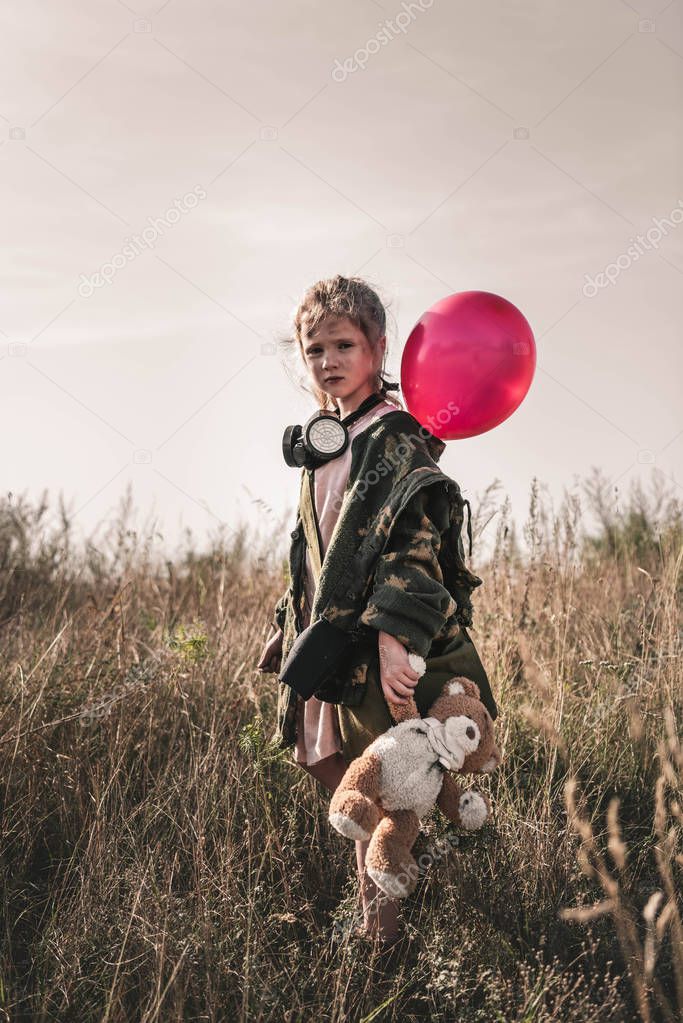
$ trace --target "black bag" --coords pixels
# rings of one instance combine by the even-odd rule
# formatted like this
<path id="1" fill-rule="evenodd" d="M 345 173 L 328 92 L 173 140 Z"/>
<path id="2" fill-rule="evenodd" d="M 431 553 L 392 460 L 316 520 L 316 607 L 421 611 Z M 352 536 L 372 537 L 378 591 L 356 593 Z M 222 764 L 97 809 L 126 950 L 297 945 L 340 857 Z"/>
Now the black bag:
<path id="1" fill-rule="evenodd" d="M 281 668 L 278 679 L 292 687 L 304 700 L 308 700 L 323 684 L 332 673 L 354 640 L 353 635 L 340 629 L 322 617 L 301 632 L 294 641 L 284 664 Z"/>

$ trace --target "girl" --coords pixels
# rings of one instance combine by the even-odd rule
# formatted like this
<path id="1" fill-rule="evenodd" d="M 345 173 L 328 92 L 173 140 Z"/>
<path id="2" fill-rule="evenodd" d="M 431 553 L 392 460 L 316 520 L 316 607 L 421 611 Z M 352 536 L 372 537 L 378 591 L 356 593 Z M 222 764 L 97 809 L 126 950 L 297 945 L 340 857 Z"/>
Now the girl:
<path id="1" fill-rule="evenodd" d="M 353 629 L 357 641 L 339 673 L 306 701 L 285 683 L 279 685 L 277 743 L 294 747 L 294 761 L 334 793 L 350 761 L 394 723 L 395 713 L 413 697 L 423 715 L 445 680 L 461 673 L 477 682 L 493 717 L 496 713 L 485 674 L 464 626 L 471 621 L 470 591 L 482 582 L 463 565 L 457 502 L 459 488 L 434 465 L 445 446 L 417 422 L 388 391 L 398 387 L 384 380 L 383 367 L 386 354 L 386 313 L 378 296 L 362 279 L 337 276 L 308 288 L 294 316 L 295 344 L 301 356 L 319 409 L 348 420 L 349 443 L 342 455 L 302 472 L 301 496 L 290 555 L 290 585 L 275 609 L 276 632 L 267 642 L 257 667 L 264 672 L 278 672 L 294 638 L 324 611 L 328 621 Z M 367 841 L 355 842 L 365 933 L 388 948 L 400 937 L 399 900 L 387 899 L 364 872 Z M 427 659 L 427 670 L 420 681 L 407 656 L 414 651 Z M 348 562 L 353 547 L 370 551 L 370 560 Z M 411 433 L 406 452 L 399 449 L 407 427 Z M 373 553 L 377 546 L 385 547 L 379 558 Z"/>

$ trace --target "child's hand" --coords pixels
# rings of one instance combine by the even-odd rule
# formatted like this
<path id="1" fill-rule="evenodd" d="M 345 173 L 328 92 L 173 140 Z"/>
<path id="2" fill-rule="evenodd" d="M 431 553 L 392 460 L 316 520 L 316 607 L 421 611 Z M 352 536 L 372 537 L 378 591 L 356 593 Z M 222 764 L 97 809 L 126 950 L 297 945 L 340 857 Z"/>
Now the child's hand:
<path id="1" fill-rule="evenodd" d="M 279 672 L 281 665 L 281 660 L 283 637 L 283 630 L 279 629 L 267 642 L 256 668 L 263 672 Z"/>
<path id="2" fill-rule="evenodd" d="M 379 630 L 378 637 L 381 687 L 386 700 L 400 705 L 407 704 L 412 696 L 414 689 L 421 675 L 411 667 L 407 650 L 394 636 Z"/>

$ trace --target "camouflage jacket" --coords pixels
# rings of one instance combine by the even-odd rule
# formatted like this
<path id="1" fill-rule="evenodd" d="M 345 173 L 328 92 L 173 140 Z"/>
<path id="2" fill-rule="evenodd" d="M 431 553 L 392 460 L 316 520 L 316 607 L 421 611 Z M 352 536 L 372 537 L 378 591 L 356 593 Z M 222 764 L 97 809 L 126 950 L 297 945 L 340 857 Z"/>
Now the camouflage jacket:
<path id="1" fill-rule="evenodd" d="M 381 417 L 353 439 L 350 472 L 339 516 L 322 564 L 310 618 L 311 623 L 322 617 L 353 635 L 355 642 L 339 673 L 326 681 L 324 688 L 316 692 L 317 698 L 354 707 L 362 701 L 370 660 L 377 655 L 377 631 L 393 634 L 408 650 L 426 658 L 437 655 L 451 639 L 472 622 L 471 591 L 483 582 L 466 567 L 461 533 L 467 502 L 456 482 L 441 471 L 436 464 L 446 445 L 428 431 L 409 413 L 399 409 Z M 306 542 L 300 504 L 289 553 L 289 586 L 276 605 L 273 622 L 283 630 L 282 664 L 302 626 Z M 296 692 L 284 683 L 279 683 L 277 728 L 272 740 L 286 746 L 295 743 Z M 302 469 L 302 477 L 309 477 L 314 470 Z M 468 515 L 467 526 L 471 552 L 471 527 Z"/>

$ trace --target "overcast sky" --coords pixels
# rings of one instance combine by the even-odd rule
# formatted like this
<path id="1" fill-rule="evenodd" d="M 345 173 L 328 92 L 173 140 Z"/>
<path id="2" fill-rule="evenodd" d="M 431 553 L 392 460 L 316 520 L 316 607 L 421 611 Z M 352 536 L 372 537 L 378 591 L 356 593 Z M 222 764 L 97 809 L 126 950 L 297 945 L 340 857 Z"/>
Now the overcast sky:
<path id="1" fill-rule="evenodd" d="M 189 524 L 198 538 L 244 517 L 267 532 L 296 503 L 298 476 L 281 458 L 282 428 L 310 416 L 314 405 L 292 385 L 272 348 L 307 285 L 335 273 L 364 275 L 390 305 L 389 368 L 397 379 L 404 342 L 423 311 L 448 293 L 476 289 L 499 293 L 520 307 L 535 332 L 539 360 L 530 391 L 515 415 L 486 435 L 449 443 L 440 463 L 473 501 L 497 477 L 522 522 L 535 475 L 558 501 L 564 488 L 599 465 L 620 489 L 660 467 L 680 494 L 682 433 L 683 209 L 681 3 L 571 2 L 307 2 L 254 0 L 249 4 L 172 0 L 156 5 L 109 0 L 42 2 L 6 3 L 0 15 L 0 192 L 2 232 L 0 318 L 0 414 L 3 491 L 63 494 L 86 533 L 110 518 L 129 481 L 141 519 L 154 512 L 169 543 Z"/>

